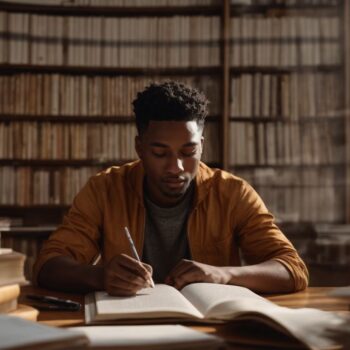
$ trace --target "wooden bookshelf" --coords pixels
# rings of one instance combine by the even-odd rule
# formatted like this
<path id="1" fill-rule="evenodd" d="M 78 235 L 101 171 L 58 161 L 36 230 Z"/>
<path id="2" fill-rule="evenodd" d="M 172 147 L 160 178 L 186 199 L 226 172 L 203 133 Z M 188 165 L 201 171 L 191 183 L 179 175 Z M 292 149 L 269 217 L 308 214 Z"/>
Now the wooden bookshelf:
<path id="1" fill-rule="evenodd" d="M 111 110 L 103 114 L 102 104 L 109 104 L 110 96 L 89 115 L 78 110 L 72 111 L 61 106 L 51 113 L 39 108 L 46 98 L 44 81 L 55 75 L 60 78 L 60 97 L 66 84 L 73 86 L 72 91 L 79 91 L 85 82 L 81 79 L 100 79 L 92 89 L 110 79 L 114 83 L 123 78 L 131 80 L 120 85 L 131 95 L 135 93 L 133 89 L 141 79 L 151 78 L 172 79 L 182 78 L 191 79 L 214 101 L 215 109 L 208 119 L 207 138 L 208 163 L 249 177 L 249 172 L 273 170 L 275 174 L 298 172 L 294 180 L 301 181 L 302 174 L 312 171 L 329 172 L 327 181 L 334 181 L 330 187 L 334 189 L 332 196 L 341 197 L 338 190 L 342 185 L 345 190 L 339 202 L 344 202 L 343 222 L 350 222 L 350 121 L 349 108 L 350 104 L 349 47 L 349 5 L 344 1 L 315 5 L 298 2 L 292 5 L 280 4 L 236 5 L 226 0 L 217 5 L 179 6 L 139 6 L 132 7 L 34 5 L 0 0 L 0 12 L 30 16 L 32 25 L 37 18 L 62 19 L 63 35 L 53 42 L 60 43 L 62 51 L 62 62 L 53 64 L 47 55 L 40 61 L 40 49 L 37 44 L 45 41 L 45 36 L 37 35 L 39 40 L 28 43 L 28 62 L 24 63 L 0 61 L 0 77 L 7 77 L 9 81 L 19 81 L 24 77 L 37 78 L 34 91 L 41 89 L 39 96 L 29 96 L 37 105 L 38 112 L 31 111 L 32 105 L 23 108 L 26 112 L 17 112 L 14 98 L 12 113 L 0 111 L 0 122 L 7 125 L 23 125 L 23 133 L 28 126 L 32 128 L 45 123 L 68 125 L 102 125 L 111 126 L 133 124 L 132 110 L 115 113 Z M 218 53 L 212 61 L 204 62 L 197 59 L 166 64 L 144 66 L 131 63 L 124 67 L 122 63 L 111 64 L 114 60 L 107 61 L 108 51 L 114 45 L 121 49 L 111 38 L 102 36 L 109 20 L 140 19 L 147 21 L 173 21 L 175 16 L 198 23 L 205 18 L 218 19 L 219 34 L 203 34 L 203 39 L 171 36 L 167 38 L 155 35 L 150 42 L 159 40 L 159 50 L 165 51 L 163 42 L 167 41 L 180 50 L 187 45 L 205 50 L 192 51 L 191 55 L 200 56 Z M 102 155 L 94 157 L 86 156 L 80 159 L 70 156 L 65 159 L 23 159 L 19 157 L 0 157 L 0 165 L 5 167 L 28 168 L 36 171 L 68 168 L 95 167 L 101 168 L 121 164 L 132 157 L 107 157 Z M 232 113 L 232 106 L 234 84 L 243 89 L 245 79 L 252 79 L 254 85 L 256 76 L 270 79 L 271 103 L 260 115 L 248 110 L 244 114 Z M 245 124 L 245 133 L 255 141 L 246 147 L 240 142 L 242 149 L 249 148 L 254 156 L 246 163 L 243 158 L 236 164 L 232 164 L 232 155 L 235 151 L 230 125 Z M 267 149 L 274 143 L 280 146 L 277 135 L 282 130 L 291 139 L 282 147 L 285 151 L 297 139 L 289 157 L 283 165 L 281 159 L 270 164 L 268 156 L 261 165 L 258 153 L 262 146 Z M 272 24 L 288 32 L 276 30 L 270 34 L 255 32 L 246 36 L 237 37 L 233 30 L 235 24 L 247 19 L 245 30 L 250 30 L 248 22 L 257 19 L 268 28 Z M 101 22 L 100 40 L 78 32 L 69 32 L 69 25 L 76 19 L 83 22 L 92 18 Z M 76 48 L 85 40 L 88 44 L 83 49 L 86 57 L 97 47 L 98 55 L 96 64 L 70 61 L 70 54 L 74 58 Z M 294 103 L 302 106 L 300 111 L 293 111 L 293 93 L 300 88 L 313 93 L 314 97 L 300 96 L 304 100 L 311 99 L 303 106 L 299 100 Z M 278 50 L 281 61 L 278 65 L 268 60 L 258 62 L 259 55 L 270 46 L 272 51 Z M 338 36 L 322 29 L 325 23 L 337 24 L 338 19 L 345 33 Z M 282 61 L 283 49 L 293 47 L 297 55 L 296 62 Z M 332 105 L 326 98 L 327 93 L 340 88 L 339 104 Z M 282 90 L 290 97 L 290 116 L 282 113 L 286 103 L 280 95 Z M 305 184 L 287 182 L 286 189 L 312 187 L 304 178 Z M 247 53 L 257 54 L 255 65 L 248 63 L 243 59 Z M 346 148 L 335 160 L 333 154 L 339 154 L 338 140 L 346 141 Z M 341 57 L 322 57 L 328 46 L 333 49 L 328 52 L 338 52 Z M 308 55 L 314 46 L 319 52 L 311 64 Z M 234 60 L 234 49 L 238 49 L 243 57 L 238 65 Z M 243 110 L 248 104 L 256 105 L 256 100 L 243 97 Z M 325 138 L 323 142 L 306 144 L 311 131 L 312 139 Z M 11 206 L 14 214 L 18 208 L 36 209 L 38 204 L 30 206 Z M 60 205 L 49 204 L 41 206 L 53 210 L 59 210 Z M 7 29 L 3 36 L 11 43 L 11 32 Z M 144 51 L 152 54 L 152 43 L 145 45 Z M 318 114 L 319 102 L 324 103 L 324 113 Z M 315 152 L 304 159 L 304 148 Z M 299 28 L 301 23 L 305 26 L 297 33 L 292 31 L 294 25 Z M 21 39 L 29 40 L 33 33 L 28 31 Z M 204 80 L 211 80 L 214 85 L 205 87 Z M 339 175 L 342 184 L 333 179 L 335 172 Z M 319 29 L 315 32 L 307 32 L 314 24 Z M 270 135 L 275 135 L 276 140 L 269 143 Z M 341 85 L 336 84 L 337 77 L 341 77 Z M 54 99 L 54 92 L 49 91 L 50 99 Z M 136 47 L 143 40 L 135 39 Z M 265 45 L 259 54 L 258 45 Z M 319 89 L 320 85 L 325 91 L 323 96 Z M 271 111 L 274 104 L 279 106 L 276 110 Z M 322 84 L 323 80 L 327 82 L 329 77 L 329 85 Z M 10 87 L 17 92 L 15 83 Z M 129 105 L 132 96 L 127 96 Z M 132 39 L 126 47 L 132 46 Z M 325 152 L 328 158 L 323 158 Z"/>

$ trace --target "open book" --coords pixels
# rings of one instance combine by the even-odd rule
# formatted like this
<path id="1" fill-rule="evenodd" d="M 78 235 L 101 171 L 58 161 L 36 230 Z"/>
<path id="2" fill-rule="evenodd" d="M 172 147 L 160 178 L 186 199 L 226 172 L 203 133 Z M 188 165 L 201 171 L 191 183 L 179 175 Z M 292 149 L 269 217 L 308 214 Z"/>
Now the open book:
<path id="1" fill-rule="evenodd" d="M 185 286 L 181 291 L 166 285 L 158 284 L 154 289 L 150 288 L 139 291 L 137 295 L 132 297 L 113 297 L 104 292 L 97 292 L 86 295 L 85 310 L 86 324 L 103 324 L 116 322 L 121 323 L 140 323 L 181 320 L 181 321 L 222 322 L 231 320 L 239 322 L 249 320 L 262 323 L 297 340 L 311 348 L 330 349 L 337 345 L 331 339 L 327 338 L 327 331 L 329 327 L 335 329 L 339 326 L 344 324 L 345 320 L 336 314 L 315 309 L 292 309 L 278 306 L 262 297 L 243 287 L 205 283 L 196 283 Z"/>

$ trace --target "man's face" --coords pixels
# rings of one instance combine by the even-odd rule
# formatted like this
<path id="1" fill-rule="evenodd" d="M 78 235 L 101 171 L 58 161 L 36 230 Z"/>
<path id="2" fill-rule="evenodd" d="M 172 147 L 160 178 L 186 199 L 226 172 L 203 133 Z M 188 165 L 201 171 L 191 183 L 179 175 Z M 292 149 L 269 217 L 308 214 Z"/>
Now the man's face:
<path id="1" fill-rule="evenodd" d="M 145 170 L 148 192 L 152 200 L 157 204 L 165 207 L 177 204 L 189 187 L 197 172 L 201 156 L 203 143 L 202 128 L 198 125 L 196 121 L 150 121 L 148 128 L 142 135 L 136 137 L 136 150 L 143 164 Z"/>

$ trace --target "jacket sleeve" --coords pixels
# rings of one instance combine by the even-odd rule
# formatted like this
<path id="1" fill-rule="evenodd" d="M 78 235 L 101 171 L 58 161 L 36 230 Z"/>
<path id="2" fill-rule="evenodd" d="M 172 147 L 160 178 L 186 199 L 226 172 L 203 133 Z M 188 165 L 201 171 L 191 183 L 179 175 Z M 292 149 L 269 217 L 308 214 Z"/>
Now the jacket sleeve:
<path id="1" fill-rule="evenodd" d="M 294 290 L 298 291 L 306 288 L 308 284 L 309 274 L 306 266 L 300 257 L 292 244 L 275 224 L 273 215 L 268 210 L 262 200 L 253 188 L 243 180 L 241 190 L 239 203 L 236 208 L 238 221 L 236 227 L 236 232 L 244 260 L 249 264 L 257 264 L 269 260 L 274 260 L 278 261 L 286 267 L 294 279 Z"/>
<path id="2" fill-rule="evenodd" d="M 48 240 L 44 243 L 33 268 L 33 283 L 37 285 L 38 276 L 43 265 L 52 258 L 58 256 L 69 256 L 81 263 L 91 263 L 98 255 L 100 250 L 99 245 L 101 235 L 102 217 L 102 200 L 103 186 L 96 181 L 96 177 L 92 177 L 74 199 L 72 206 L 66 216 L 64 217 L 63 224 L 59 226 L 57 230 L 51 234 Z"/>

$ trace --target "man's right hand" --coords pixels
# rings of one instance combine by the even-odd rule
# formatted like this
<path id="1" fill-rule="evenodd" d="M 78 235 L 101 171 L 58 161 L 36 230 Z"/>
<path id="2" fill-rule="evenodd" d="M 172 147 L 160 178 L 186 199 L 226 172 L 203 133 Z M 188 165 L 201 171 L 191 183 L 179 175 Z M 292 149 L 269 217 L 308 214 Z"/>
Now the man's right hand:
<path id="1" fill-rule="evenodd" d="M 119 296 L 126 296 L 135 295 L 140 289 L 150 287 L 152 276 L 152 267 L 137 260 L 125 254 L 121 254 L 116 256 L 110 260 L 104 269 L 104 283 L 105 289 L 110 295 Z"/>

